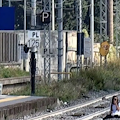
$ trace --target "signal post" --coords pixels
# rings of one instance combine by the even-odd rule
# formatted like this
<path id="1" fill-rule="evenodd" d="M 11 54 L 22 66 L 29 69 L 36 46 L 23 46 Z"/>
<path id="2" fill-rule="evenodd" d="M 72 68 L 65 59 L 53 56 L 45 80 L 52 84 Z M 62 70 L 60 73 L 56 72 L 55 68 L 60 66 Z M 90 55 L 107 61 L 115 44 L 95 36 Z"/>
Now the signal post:
<path id="1" fill-rule="evenodd" d="M 36 65 L 36 61 L 35 54 L 37 51 L 35 50 L 39 47 L 40 35 L 40 31 L 36 31 L 32 30 L 30 31 L 28 31 L 28 41 L 26 45 L 24 45 L 24 50 L 26 53 L 30 50 L 28 49 L 32 50 L 29 52 L 31 52 L 30 65 L 31 79 L 31 95 L 34 95 L 35 93 L 35 79 Z"/>

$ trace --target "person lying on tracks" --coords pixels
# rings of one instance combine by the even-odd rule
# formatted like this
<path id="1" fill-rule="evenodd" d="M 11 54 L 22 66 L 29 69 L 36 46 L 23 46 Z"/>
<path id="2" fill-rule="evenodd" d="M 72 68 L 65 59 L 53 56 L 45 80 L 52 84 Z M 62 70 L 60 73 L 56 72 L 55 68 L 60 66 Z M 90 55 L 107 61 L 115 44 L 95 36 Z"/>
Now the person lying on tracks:
<path id="1" fill-rule="evenodd" d="M 120 103 L 118 101 L 118 97 L 117 96 L 114 96 L 112 97 L 111 110 L 110 109 L 111 116 L 120 116 Z"/>

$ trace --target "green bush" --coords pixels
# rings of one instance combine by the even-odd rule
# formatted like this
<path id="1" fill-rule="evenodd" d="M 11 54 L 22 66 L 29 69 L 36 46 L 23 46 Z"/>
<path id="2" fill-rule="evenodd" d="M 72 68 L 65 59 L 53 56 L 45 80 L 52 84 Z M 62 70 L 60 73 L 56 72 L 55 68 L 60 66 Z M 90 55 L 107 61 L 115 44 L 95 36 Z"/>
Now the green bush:
<path id="1" fill-rule="evenodd" d="M 16 68 L 8 68 L 0 67 L 0 78 L 7 78 L 14 77 L 27 76 L 29 75 L 29 73 L 21 70 L 22 69 Z"/>
<path id="2" fill-rule="evenodd" d="M 80 71 L 80 78 L 81 76 L 83 77 L 89 81 L 87 84 L 88 84 L 88 89 L 90 85 L 91 90 L 92 89 L 102 90 L 106 89 L 104 90 L 109 89 L 119 89 L 120 87 L 118 83 L 120 83 L 120 69 L 119 71 L 120 65 L 120 60 L 117 60 L 113 62 L 109 62 L 106 66 L 107 67 L 95 67 L 86 71 Z M 88 83 L 90 82 L 91 84 Z"/>
<path id="3" fill-rule="evenodd" d="M 78 73 L 80 74 L 73 73 L 71 78 L 69 79 L 71 80 L 65 80 L 57 82 L 53 82 L 49 84 L 37 84 L 36 87 L 36 95 L 41 96 L 50 96 L 59 98 L 60 100 L 67 101 L 80 98 L 82 94 L 83 94 L 91 90 L 98 90 L 96 91 L 103 90 L 108 90 L 110 89 L 115 90 L 119 90 L 120 88 L 120 60 L 117 60 L 113 62 L 109 62 L 106 66 L 107 67 L 96 67 L 86 70 L 82 70 Z M 14 94 L 30 95 L 30 85 L 23 90 L 16 93 Z"/>

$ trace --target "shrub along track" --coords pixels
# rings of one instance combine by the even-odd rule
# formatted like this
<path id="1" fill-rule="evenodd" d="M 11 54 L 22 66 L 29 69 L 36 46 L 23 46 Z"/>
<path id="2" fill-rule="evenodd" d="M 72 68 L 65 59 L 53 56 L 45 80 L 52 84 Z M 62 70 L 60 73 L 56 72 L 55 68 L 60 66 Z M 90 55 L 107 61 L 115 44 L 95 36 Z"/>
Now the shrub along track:
<path id="1" fill-rule="evenodd" d="M 102 97 L 96 98 L 95 100 L 91 100 L 81 104 L 79 104 L 65 108 L 65 109 L 58 110 L 50 113 L 44 114 L 40 116 L 35 117 L 28 120 L 43 120 L 41 119 L 48 120 L 59 120 L 63 119 L 65 120 L 70 119 L 72 120 L 74 117 L 74 120 L 76 119 L 77 120 L 89 120 L 93 118 L 94 117 L 98 116 L 107 112 L 107 114 L 110 109 L 110 103 L 112 96 L 116 95 L 119 96 L 120 96 L 120 91 L 110 94 L 107 95 Z"/>

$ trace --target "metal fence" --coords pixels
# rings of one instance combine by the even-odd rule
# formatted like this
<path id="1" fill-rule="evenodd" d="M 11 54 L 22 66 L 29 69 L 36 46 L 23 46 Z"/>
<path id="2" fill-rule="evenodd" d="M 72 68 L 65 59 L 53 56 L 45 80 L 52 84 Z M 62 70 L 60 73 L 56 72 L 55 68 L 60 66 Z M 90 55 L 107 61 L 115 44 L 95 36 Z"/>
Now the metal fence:
<path id="1" fill-rule="evenodd" d="M 19 54 L 20 52 L 19 47 L 18 43 L 19 45 L 18 36 L 15 32 L 0 32 L 0 63 L 4 63 L 17 62 L 19 61 Z"/>

